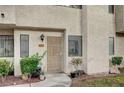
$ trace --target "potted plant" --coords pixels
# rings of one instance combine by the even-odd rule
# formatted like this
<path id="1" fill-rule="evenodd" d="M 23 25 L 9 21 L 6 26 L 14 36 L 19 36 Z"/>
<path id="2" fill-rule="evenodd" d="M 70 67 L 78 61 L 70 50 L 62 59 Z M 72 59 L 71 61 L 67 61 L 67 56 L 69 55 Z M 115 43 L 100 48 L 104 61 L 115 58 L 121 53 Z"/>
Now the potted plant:
<path id="1" fill-rule="evenodd" d="M 45 80 L 46 76 L 45 78 L 45 73 L 42 71 L 40 75 L 40 80 L 43 80 L 41 81 Z"/>
<path id="2" fill-rule="evenodd" d="M 115 66 L 117 66 L 121 64 L 123 59 L 123 57 L 112 57 L 112 64 Z"/>
<path id="3" fill-rule="evenodd" d="M 35 78 L 39 77 L 37 78 L 39 78 L 41 73 L 41 66 L 38 66 L 36 70 L 32 73 L 32 77 Z"/>
<path id="4" fill-rule="evenodd" d="M 119 74 L 120 72 L 118 68 L 118 66 L 122 63 L 123 57 L 112 57 L 111 61 L 112 65 L 112 67 L 110 69 L 110 73 L 115 74 Z"/>
<path id="5" fill-rule="evenodd" d="M 82 59 L 80 58 L 73 58 L 71 61 L 71 63 L 73 66 L 75 70 L 76 71 L 71 72 L 70 74 L 72 78 L 74 78 L 79 75 L 78 70 L 79 72 L 79 65 L 80 67 L 82 63 Z"/>
<path id="6" fill-rule="evenodd" d="M 70 72 L 70 74 L 71 78 L 75 78 L 76 77 L 76 73 L 72 72 Z"/>

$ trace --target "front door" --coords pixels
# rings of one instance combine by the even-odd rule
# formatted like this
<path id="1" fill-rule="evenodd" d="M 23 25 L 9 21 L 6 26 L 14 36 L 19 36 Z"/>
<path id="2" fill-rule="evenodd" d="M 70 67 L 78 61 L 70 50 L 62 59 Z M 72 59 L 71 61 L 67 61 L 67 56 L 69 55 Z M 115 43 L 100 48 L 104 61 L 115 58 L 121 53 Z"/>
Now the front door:
<path id="1" fill-rule="evenodd" d="M 48 59 L 47 64 L 47 72 L 49 73 L 50 72 L 51 73 L 62 72 L 63 60 L 63 54 L 62 56 L 63 52 L 63 38 L 62 37 L 48 36 L 47 39 L 47 56 L 48 54 L 47 58 L 48 56 L 47 61 Z"/>

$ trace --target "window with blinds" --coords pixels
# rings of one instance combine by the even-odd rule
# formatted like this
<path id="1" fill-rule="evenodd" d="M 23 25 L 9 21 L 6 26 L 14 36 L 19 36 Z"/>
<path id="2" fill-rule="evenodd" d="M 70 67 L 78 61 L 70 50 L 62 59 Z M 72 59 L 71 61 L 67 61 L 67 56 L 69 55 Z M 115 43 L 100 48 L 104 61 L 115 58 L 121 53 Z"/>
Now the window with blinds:
<path id="1" fill-rule="evenodd" d="M 68 39 L 68 51 L 69 49 L 68 54 L 70 56 L 82 56 L 82 36 L 69 36 Z"/>
<path id="2" fill-rule="evenodd" d="M 109 55 L 114 55 L 114 37 L 109 37 Z"/>
<path id="3" fill-rule="evenodd" d="M 14 57 L 14 36 L 12 35 L 0 35 L 0 57 Z"/>
<path id="4" fill-rule="evenodd" d="M 21 34 L 20 37 L 20 57 L 28 57 L 29 55 L 29 35 Z"/>

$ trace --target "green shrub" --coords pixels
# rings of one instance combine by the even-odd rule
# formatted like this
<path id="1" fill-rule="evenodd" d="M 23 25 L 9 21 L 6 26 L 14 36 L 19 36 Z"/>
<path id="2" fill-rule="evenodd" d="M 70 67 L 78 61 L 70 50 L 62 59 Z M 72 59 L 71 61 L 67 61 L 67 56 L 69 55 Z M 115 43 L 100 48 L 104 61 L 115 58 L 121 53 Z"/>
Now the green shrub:
<path id="1" fill-rule="evenodd" d="M 32 57 L 28 58 L 28 57 L 21 59 L 21 68 L 22 74 L 32 74 L 34 70 L 36 70 L 37 67 L 39 62 L 36 58 Z"/>
<path id="2" fill-rule="evenodd" d="M 10 66 L 10 62 L 9 62 L 5 60 L 0 60 L 0 76 L 7 76 L 8 75 Z"/>
<path id="3" fill-rule="evenodd" d="M 37 69 L 40 61 L 40 59 L 41 61 L 44 56 L 46 52 L 44 52 L 42 56 L 39 56 L 38 53 L 30 57 L 26 57 L 21 59 L 20 63 L 21 67 L 21 70 L 22 74 L 26 74 L 31 75 L 35 72 L 34 71 L 38 70 Z"/>
<path id="4" fill-rule="evenodd" d="M 8 75 L 14 75 L 14 64 L 12 62 L 9 68 L 9 72 Z"/>
<path id="5" fill-rule="evenodd" d="M 112 57 L 112 64 L 115 65 L 120 65 L 122 63 L 123 57 Z"/>

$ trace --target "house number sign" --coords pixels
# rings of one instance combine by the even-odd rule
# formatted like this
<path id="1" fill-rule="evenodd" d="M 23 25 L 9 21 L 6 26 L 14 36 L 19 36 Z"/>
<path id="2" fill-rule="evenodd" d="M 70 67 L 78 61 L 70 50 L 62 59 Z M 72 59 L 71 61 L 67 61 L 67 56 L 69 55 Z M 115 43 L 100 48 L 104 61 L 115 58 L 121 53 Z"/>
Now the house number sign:
<path id="1" fill-rule="evenodd" d="M 44 47 L 44 44 L 40 44 L 37 46 L 41 47 Z"/>

